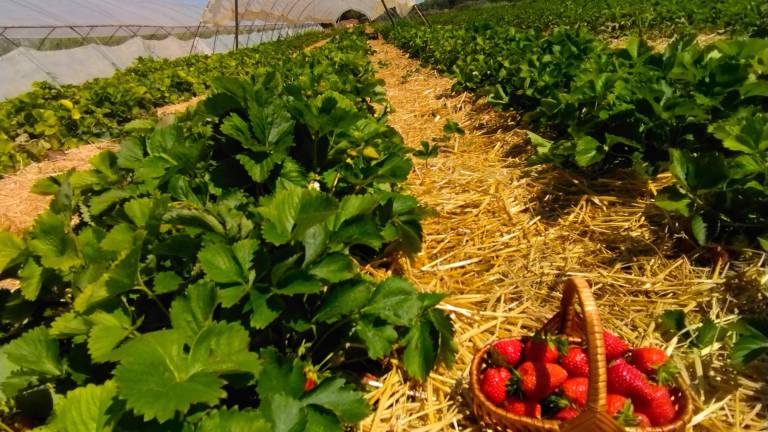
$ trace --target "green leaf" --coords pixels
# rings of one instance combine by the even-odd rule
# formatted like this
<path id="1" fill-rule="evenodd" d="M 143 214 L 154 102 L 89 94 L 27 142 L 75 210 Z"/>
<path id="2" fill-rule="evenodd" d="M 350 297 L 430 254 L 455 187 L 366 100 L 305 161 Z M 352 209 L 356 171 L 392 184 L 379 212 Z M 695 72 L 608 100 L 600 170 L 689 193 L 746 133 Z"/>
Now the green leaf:
<path id="1" fill-rule="evenodd" d="M 373 320 L 363 319 L 357 323 L 354 329 L 356 333 L 365 344 L 370 358 L 375 359 L 379 359 L 390 354 L 392 351 L 394 343 L 398 340 L 398 332 L 390 324 L 376 325 Z"/>
<path id="2" fill-rule="evenodd" d="M 318 278 L 333 283 L 340 282 L 351 278 L 357 275 L 357 268 L 356 264 L 349 256 L 339 253 L 335 253 L 327 256 L 310 267 L 308 272 Z"/>
<path id="3" fill-rule="evenodd" d="M 124 411 L 123 404 L 117 400 L 117 386 L 114 381 L 110 380 L 101 385 L 88 384 L 87 386 L 77 388 L 69 392 L 55 407 L 53 424 L 56 430 L 62 432 L 80 432 L 84 431 L 95 432 L 112 432 Z"/>
<path id="4" fill-rule="evenodd" d="M 29 245 L 30 250 L 40 257 L 43 266 L 65 271 L 82 263 L 77 247 L 76 239 L 69 229 L 69 220 L 63 215 L 57 215 L 50 211 L 47 211 L 38 216 L 31 234 Z"/>
<path id="5" fill-rule="evenodd" d="M 768 238 L 764 237 L 758 237 L 757 239 L 760 245 L 764 251 L 768 252 Z"/>
<path id="6" fill-rule="evenodd" d="M 200 263 L 208 278 L 216 282 L 223 283 L 246 283 L 248 279 L 247 271 L 241 267 L 238 259 L 233 250 L 230 246 L 223 244 L 213 244 L 205 247 L 199 252 L 198 257 Z"/>
<path id="7" fill-rule="evenodd" d="M 180 285 L 183 281 L 177 274 L 172 271 L 166 271 L 155 274 L 153 287 L 153 291 L 157 294 L 163 294 L 171 292 L 177 290 Z"/>
<path id="8" fill-rule="evenodd" d="M 106 362 L 112 360 L 111 356 L 116 347 L 128 337 L 135 330 L 129 317 L 123 311 L 118 310 L 112 313 L 108 313 L 104 311 L 97 311 L 88 318 L 93 322 L 93 326 L 90 330 L 87 344 L 89 353 L 94 362 Z"/>
<path id="9" fill-rule="evenodd" d="M 768 337 L 762 336 L 746 335 L 739 338 L 731 349 L 731 355 L 735 364 L 740 365 L 745 365 L 754 361 L 760 357 L 768 353 Z"/>
<path id="10" fill-rule="evenodd" d="M 275 395 L 284 394 L 297 399 L 301 397 L 304 393 L 305 378 L 302 363 L 297 359 L 290 360 L 280 355 L 273 347 L 260 350 L 259 354 L 262 360 L 263 369 L 258 379 L 258 394 L 263 398 L 269 398 Z"/>
<path id="11" fill-rule="evenodd" d="M 236 408 L 222 408 L 216 410 L 210 411 L 200 422 L 194 432 L 271 432 L 271 426 L 257 411 L 248 409 L 244 410 L 239 410 Z"/>
<path id="12" fill-rule="evenodd" d="M 130 249 L 134 243 L 134 237 L 136 230 L 128 224 L 122 223 L 114 226 L 100 243 L 101 248 L 108 251 L 119 252 Z"/>
<path id="13" fill-rule="evenodd" d="M 162 330 L 138 336 L 124 345 L 115 353 L 120 362 L 114 371 L 115 382 L 118 384 L 120 397 L 125 400 L 128 406 L 147 421 L 154 419 L 163 422 L 172 418 L 178 413 L 186 413 L 192 404 L 203 404 L 214 405 L 227 394 L 220 388 L 226 383 L 214 373 L 206 370 L 205 365 L 194 363 L 185 352 L 185 339 L 182 332 L 175 330 Z"/>
<path id="14" fill-rule="evenodd" d="M 50 335 L 47 328 L 40 326 L 28 331 L 21 336 L 8 343 L 4 348 L 4 352 L 9 361 L 20 367 L 38 372 L 44 375 L 58 376 L 63 373 L 63 366 L 60 358 L 58 341 Z"/>
<path id="15" fill-rule="evenodd" d="M 249 351 L 250 337 L 247 331 L 238 323 L 216 322 L 206 327 L 196 338 L 190 349 L 190 358 L 193 363 L 210 371 L 221 373 L 238 373 L 247 372 L 257 376 L 261 370 L 261 362 L 257 354 Z"/>
<path id="16" fill-rule="evenodd" d="M 691 201 L 685 193 L 681 192 L 676 186 L 668 186 L 661 190 L 654 200 L 654 204 L 665 211 L 682 215 L 686 217 L 690 215 L 690 207 Z"/>
<path id="17" fill-rule="evenodd" d="M 700 245 L 705 246 L 707 242 L 707 224 L 703 220 L 702 216 L 697 214 L 692 217 L 690 224 L 691 230 L 694 237 L 699 244 Z"/>
<path id="18" fill-rule="evenodd" d="M 420 312 L 420 302 L 418 298 L 416 289 L 406 280 L 396 277 L 391 277 L 378 285 L 373 294 L 370 303 L 362 311 L 365 313 L 376 315 L 389 322 L 396 325 L 411 325 Z"/>
<path id="19" fill-rule="evenodd" d="M 59 316 L 51 323 L 50 334 L 57 338 L 66 338 L 85 335 L 87 334 L 91 327 L 90 323 L 86 319 L 86 318 L 74 312 L 68 312 Z"/>
<path id="20" fill-rule="evenodd" d="M 421 320 L 411 328 L 403 341 L 407 346 L 403 354 L 403 360 L 405 368 L 409 375 L 414 378 L 421 381 L 425 380 L 435 365 L 437 357 L 436 354 L 436 344 L 432 334 L 432 325 L 426 320 Z"/>
<path id="21" fill-rule="evenodd" d="M 21 292 L 25 299 L 33 301 L 38 297 L 43 281 L 43 268 L 36 263 L 34 259 L 30 258 L 19 272 L 19 275 L 21 283 Z"/>
<path id="22" fill-rule="evenodd" d="M 448 315 L 440 310 L 434 309 L 429 311 L 429 317 L 434 327 L 438 331 L 439 341 L 438 358 L 449 368 L 453 367 L 458 350 L 458 347 L 454 338 L 454 327 Z"/>
<path id="23" fill-rule="evenodd" d="M 353 390 L 345 384 L 344 380 L 340 378 L 330 378 L 323 381 L 312 391 L 302 398 L 302 403 L 306 406 L 313 405 L 317 405 L 327 409 L 335 413 L 340 419 L 346 423 L 356 423 L 362 421 L 370 412 L 370 406 L 364 398 L 363 393 Z"/>
<path id="24" fill-rule="evenodd" d="M 368 282 L 361 280 L 356 280 L 343 284 L 334 286 L 330 288 L 323 298 L 322 305 L 314 317 L 313 321 L 324 322 L 331 322 L 351 313 L 358 311 L 367 304 L 372 292 L 372 286 Z"/>
<path id="25" fill-rule="evenodd" d="M 378 199 L 372 194 L 366 195 L 347 195 L 343 197 L 340 203 L 338 211 L 334 219 L 333 226 L 334 230 L 338 229 L 344 222 L 355 217 L 369 212 L 378 205 Z"/>
<path id="26" fill-rule="evenodd" d="M 345 429 L 335 414 L 328 410 L 320 408 L 316 406 L 311 406 L 306 408 L 307 416 L 307 423 L 304 432 L 343 432 Z"/>
<path id="27" fill-rule="evenodd" d="M 659 320 L 660 328 L 664 331 L 672 333 L 678 333 L 683 331 L 686 327 L 685 316 L 685 311 L 679 309 L 665 311 L 662 315 Z"/>
<path id="28" fill-rule="evenodd" d="M 694 341 L 696 345 L 701 348 L 708 347 L 712 345 L 716 340 L 718 334 L 720 330 L 719 326 L 710 318 L 706 317 L 702 322 L 700 327 L 697 330 L 696 335 Z"/>
<path id="29" fill-rule="evenodd" d="M 251 310 L 250 326 L 255 329 L 264 329 L 282 314 L 284 306 L 276 296 L 262 293 L 255 289 L 250 291 L 250 297 L 249 306 Z"/>
<path id="30" fill-rule="evenodd" d="M 9 265 L 14 263 L 17 257 L 20 255 L 24 248 L 24 244 L 20 239 L 10 232 L 2 231 L 0 234 L 0 273 L 6 269 Z"/>
<path id="31" fill-rule="evenodd" d="M 180 331 L 189 339 L 194 337 L 213 321 L 213 317 L 218 301 L 218 292 L 215 286 L 211 282 L 203 281 L 199 281 L 189 287 L 184 295 L 178 296 L 174 299 L 170 309 L 171 321 L 173 328 Z"/>
<path id="32" fill-rule="evenodd" d="M 586 167 L 602 160 L 605 153 L 604 146 L 597 140 L 589 136 L 584 136 L 576 140 L 576 149 L 574 155 L 576 163 L 581 167 Z"/>
<path id="33" fill-rule="evenodd" d="M 277 394 L 268 398 L 263 404 L 262 410 L 267 418 L 272 424 L 272 431 L 277 432 L 299 432 L 304 431 L 307 419 L 306 412 L 301 402 L 285 394 Z"/>

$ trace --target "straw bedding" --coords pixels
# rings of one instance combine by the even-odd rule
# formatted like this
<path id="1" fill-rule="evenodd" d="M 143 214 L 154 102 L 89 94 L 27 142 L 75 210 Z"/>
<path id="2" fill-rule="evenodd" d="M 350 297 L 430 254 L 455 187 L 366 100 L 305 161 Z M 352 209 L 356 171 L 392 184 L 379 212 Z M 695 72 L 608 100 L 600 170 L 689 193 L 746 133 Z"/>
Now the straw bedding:
<path id="1" fill-rule="evenodd" d="M 426 221 L 424 251 L 412 261 L 402 259 L 369 268 L 369 272 L 382 276 L 389 271 L 406 275 L 422 289 L 448 293 L 441 307 L 452 313 L 459 350 L 455 368 L 438 370 L 422 385 L 408 382 L 398 367 L 386 375 L 369 379 L 374 413 L 362 424 L 365 431 L 445 431 L 481 429 L 468 411 L 466 378 L 473 353 L 494 338 L 529 334 L 555 312 L 561 295 L 560 282 L 568 275 L 582 275 L 592 283 L 605 326 L 636 344 L 656 344 L 676 353 L 674 357 L 691 386 L 695 402 L 694 430 L 768 430 L 767 362 L 758 363 L 737 374 L 728 368 L 728 353 L 722 342 L 701 351 L 687 347 L 681 337 L 664 343 L 654 330 L 657 316 L 668 309 L 685 309 L 692 324 L 707 315 L 720 324 L 732 323 L 738 312 L 765 310 L 765 271 L 761 256 L 744 263 L 715 262 L 708 256 L 682 255 L 686 240 L 667 230 L 665 220 L 648 205 L 655 191 L 670 179 L 660 179 L 651 184 L 628 174 L 612 179 L 590 180 L 547 166 L 530 167 L 524 162 L 531 151 L 523 131 L 516 128 L 515 114 L 495 112 L 469 94 L 451 92 L 452 81 L 420 66 L 395 48 L 381 41 L 372 41 L 379 75 L 385 81 L 389 100 L 395 110 L 389 119 L 411 146 L 443 136 L 442 127 L 447 119 L 458 121 L 467 133 L 442 143 L 438 157 L 417 162 L 407 187 L 424 203 L 438 211 L 438 216 Z M 48 199 L 27 192 L 37 179 L 73 168 L 84 168 L 92 155 L 115 144 L 108 142 L 73 149 L 51 160 L 30 166 L 16 174 L 0 179 L 0 226 L 20 233 L 47 205 Z"/>
<path id="2" fill-rule="evenodd" d="M 423 289 L 448 293 L 442 307 L 451 311 L 460 350 L 454 369 L 436 371 L 424 385 L 408 384 L 399 370 L 379 378 L 370 398 L 377 408 L 363 426 L 367 431 L 399 431 L 480 430 L 468 410 L 466 380 L 473 353 L 494 338 L 530 334 L 557 310 L 561 293 L 560 283 L 565 276 L 580 275 L 592 283 L 604 325 L 636 344 L 654 344 L 675 351 L 675 358 L 695 396 L 695 430 L 768 430 L 768 391 L 765 384 L 768 366 L 764 361 L 737 375 L 728 368 L 728 353 L 721 342 L 701 352 L 689 347 L 679 338 L 666 343 L 655 333 L 656 318 L 667 309 L 685 309 L 693 326 L 705 315 L 722 324 L 731 322 L 744 305 L 766 305 L 757 280 L 764 275 L 759 257 L 748 263 L 738 263 L 741 277 L 736 279 L 732 264 L 714 262 L 710 256 L 683 256 L 686 240 L 667 230 L 665 220 L 648 205 L 656 190 L 671 179 L 662 177 L 653 184 L 628 174 L 611 179 L 589 180 L 563 170 L 545 166 L 529 167 L 525 161 L 530 152 L 525 133 L 515 127 L 516 115 L 493 111 L 469 94 L 451 92 L 452 80 L 422 68 L 396 48 L 375 40 L 373 62 L 379 66 L 379 77 L 385 80 L 388 98 L 395 110 L 389 119 L 411 146 L 442 135 L 442 127 L 447 119 L 458 121 L 467 133 L 442 144 L 438 158 L 417 162 L 409 182 L 410 191 L 440 214 L 426 222 L 424 250 L 412 263 L 404 259 L 392 265 L 390 271 L 404 274 Z"/>

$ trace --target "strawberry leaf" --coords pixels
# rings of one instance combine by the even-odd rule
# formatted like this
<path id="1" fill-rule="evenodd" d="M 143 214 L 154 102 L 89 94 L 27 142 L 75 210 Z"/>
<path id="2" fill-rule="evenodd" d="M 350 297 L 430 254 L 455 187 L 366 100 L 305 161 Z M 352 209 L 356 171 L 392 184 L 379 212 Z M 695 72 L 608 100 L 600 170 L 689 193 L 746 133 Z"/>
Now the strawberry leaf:
<path id="1" fill-rule="evenodd" d="M 370 407 L 364 398 L 364 394 L 360 392 L 352 390 L 341 378 L 330 378 L 323 381 L 313 390 L 300 400 L 306 406 L 318 405 L 333 412 L 345 423 L 355 423 L 363 420 L 370 412 Z"/>
<path id="2" fill-rule="evenodd" d="M 55 405 L 53 425 L 55 430 L 63 432 L 79 432 L 83 431 L 104 432 L 109 432 L 114 430 L 118 421 L 124 412 L 124 404 L 117 400 L 117 384 L 111 380 L 101 385 L 90 384 L 84 387 L 80 387 L 67 393 L 65 397 Z"/>
<path id="3" fill-rule="evenodd" d="M 63 365 L 60 357 L 58 341 L 50 335 L 47 328 L 41 326 L 33 329 L 25 333 L 5 346 L 4 352 L 9 361 L 20 367 L 38 372 L 44 375 L 57 376 L 63 374 Z"/>
<path id="4" fill-rule="evenodd" d="M 24 248 L 24 244 L 20 239 L 10 232 L 0 231 L 0 272 L 4 271 L 7 267 L 15 262 L 17 257 L 20 255 Z"/>
<path id="5" fill-rule="evenodd" d="M 433 326 L 426 320 L 421 320 L 411 327 L 403 341 L 406 348 L 403 355 L 403 361 L 406 370 L 410 376 L 421 381 L 426 379 L 430 371 L 434 368 L 437 357 L 435 340 L 433 334 Z"/>
<path id="6" fill-rule="evenodd" d="M 231 432 L 267 432 L 271 431 L 270 424 L 264 419 L 260 413 L 254 410 L 239 410 L 236 408 L 222 408 L 208 413 L 200 422 L 194 432 L 220 432 L 224 431 Z"/>

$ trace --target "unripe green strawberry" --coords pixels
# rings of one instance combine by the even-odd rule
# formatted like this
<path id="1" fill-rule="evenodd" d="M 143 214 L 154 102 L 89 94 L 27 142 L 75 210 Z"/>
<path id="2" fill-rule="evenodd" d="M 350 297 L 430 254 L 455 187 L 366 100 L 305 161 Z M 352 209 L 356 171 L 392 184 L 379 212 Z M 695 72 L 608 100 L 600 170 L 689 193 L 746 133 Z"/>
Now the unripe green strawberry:
<path id="1" fill-rule="evenodd" d="M 561 366 L 551 363 L 534 362 L 526 361 L 519 366 L 516 372 L 517 376 L 517 382 L 513 384 L 519 392 L 521 391 L 528 400 L 539 401 L 543 399 L 552 393 L 562 385 L 568 378 L 567 373 Z"/>
<path id="2" fill-rule="evenodd" d="M 588 378 L 582 377 L 576 377 L 574 378 L 570 378 L 563 383 L 562 390 L 565 397 L 574 405 L 582 409 L 586 404 L 588 392 Z"/>
<path id="3" fill-rule="evenodd" d="M 567 407 L 560 410 L 553 418 L 557 420 L 563 421 L 567 421 L 577 417 L 580 413 L 578 410 L 572 407 Z"/>
<path id="4" fill-rule="evenodd" d="M 609 331 L 604 331 L 604 341 L 606 354 L 606 358 L 608 362 L 621 358 L 629 349 L 629 347 L 625 341 Z"/>
<path id="5" fill-rule="evenodd" d="M 515 415 L 537 418 L 541 418 L 541 407 L 538 403 L 530 401 L 525 401 L 515 398 L 509 398 L 504 404 L 502 409 Z"/>
<path id="6" fill-rule="evenodd" d="M 521 358 L 523 347 L 522 341 L 519 339 L 503 339 L 493 343 L 489 351 L 492 362 L 497 365 L 512 368 L 516 367 Z"/>
<path id="7" fill-rule="evenodd" d="M 618 359 L 608 367 L 607 374 L 608 393 L 616 394 L 627 397 L 632 397 L 640 394 L 647 389 L 650 384 L 643 373 L 628 363 L 623 359 Z"/>
<path id="8" fill-rule="evenodd" d="M 671 423 L 676 418 L 676 409 L 670 393 L 666 387 L 660 385 L 650 384 L 645 391 L 633 398 L 633 402 L 636 412 L 646 415 L 654 427 L 663 426 Z"/>
<path id="9" fill-rule="evenodd" d="M 536 362 L 553 363 L 557 361 L 561 354 L 564 354 L 567 349 L 567 339 L 563 338 L 536 333 L 529 339 L 525 345 L 524 354 L 524 360 L 530 362 Z"/>
<path id="10" fill-rule="evenodd" d="M 560 359 L 560 363 L 564 369 L 568 372 L 569 377 L 588 377 L 589 373 L 589 366 L 587 353 L 580 347 L 573 346 L 568 348 L 567 353 Z"/>
<path id="11" fill-rule="evenodd" d="M 503 367 L 493 367 L 486 369 L 482 377 L 480 387 L 483 394 L 493 403 L 498 405 L 505 401 L 507 397 L 507 387 L 512 376 L 512 373 L 507 369 Z"/>

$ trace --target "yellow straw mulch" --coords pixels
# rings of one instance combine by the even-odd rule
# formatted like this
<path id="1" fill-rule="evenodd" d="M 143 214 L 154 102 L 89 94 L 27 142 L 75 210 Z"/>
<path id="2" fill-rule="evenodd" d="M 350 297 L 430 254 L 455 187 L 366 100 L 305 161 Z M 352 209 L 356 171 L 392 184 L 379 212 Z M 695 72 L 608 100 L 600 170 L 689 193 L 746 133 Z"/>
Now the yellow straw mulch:
<path id="1" fill-rule="evenodd" d="M 424 250 L 412 263 L 401 259 L 391 270 L 411 278 L 420 288 L 449 294 L 441 306 L 451 313 L 460 350 L 453 370 L 438 369 L 424 385 L 409 383 L 398 369 L 377 379 L 369 398 L 376 408 L 362 428 L 367 431 L 435 431 L 480 430 L 466 402 L 468 367 L 475 351 L 495 338 L 530 334 L 557 310 L 561 293 L 560 280 L 569 275 L 583 276 L 592 284 L 605 326 L 635 344 L 662 346 L 670 351 L 691 385 L 695 403 L 694 430 L 768 430 L 767 363 L 759 363 L 737 375 L 728 368 L 729 356 L 722 342 L 701 351 L 687 347 L 681 337 L 666 343 L 655 333 L 656 318 L 669 309 L 684 309 L 693 328 L 706 315 L 722 325 L 733 321 L 737 313 L 765 299 L 759 287 L 745 284 L 765 275 L 760 261 L 741 265 L 745 283 L 735 283 L 729 265 L 723 261 L 712 265 L 712 257 L 697 257 L 706 267 L 697 266 L 679 252 L 686 240 L 666 231 L 664 218 L 649 206 L 654 190 L 670 180 L 663 178 L 652 184 L 628 175 L 623 179 L 589 180 L 550 166 L 529 167 L 525 161 L 531 151 L 523 132 L 515 127 L 515 114 L 495 112 L 469 94 L 451 92 L 452 80 L 425 69 L 385 42 L 374 41 L 374 63 L 379 66 L 379 77 L 385 80 L 388 98 L 395 110 L 389 119 L 411 146 L 440 135 L 447 119 L 458 121 L 467 133 L 442 145 L 439 156 L 426 162 L 417 160 L 409 182 L 409 191 L 440 214 L 426 222 Z M 383 276 L 384 270 L 369 269 Z"/>

